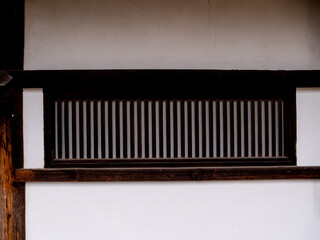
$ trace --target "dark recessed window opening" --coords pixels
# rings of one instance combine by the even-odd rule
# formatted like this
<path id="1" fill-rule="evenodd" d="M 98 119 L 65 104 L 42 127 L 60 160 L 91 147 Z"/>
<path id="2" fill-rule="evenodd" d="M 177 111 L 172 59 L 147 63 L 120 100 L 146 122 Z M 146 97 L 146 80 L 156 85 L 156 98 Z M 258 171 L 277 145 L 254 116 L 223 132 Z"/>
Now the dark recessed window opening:
<path id="1" fill-rule="evenodd" d="M 276 95 L 261 94 L 257 96 L 226 98 L 220 95 L 218 98 L 157 98 L 144 97 L 126 98 L 116 90 L 114 94 L 105 93 L 105 98 L 102 90 L 97 94 L 92 93 L 88 94 L 82 89 L 82 93 L 56 91 L 45 92 L 46 129 L 46 166 L 65 167 L 93 167 L 97 166 L 114 167 L 184 167 L 268 165 L 286 165 L 295 164 L 295 149 L 294 112 L 292 107 L 294 100 L 290 94 Z"/>

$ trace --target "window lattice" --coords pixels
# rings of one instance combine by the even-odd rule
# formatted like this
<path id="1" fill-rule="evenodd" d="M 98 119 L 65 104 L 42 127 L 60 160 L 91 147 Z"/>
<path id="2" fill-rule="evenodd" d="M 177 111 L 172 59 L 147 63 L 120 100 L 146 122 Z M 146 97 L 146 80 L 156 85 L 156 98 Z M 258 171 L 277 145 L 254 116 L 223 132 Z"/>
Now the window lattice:
<path id="1" fill-rule="evenodd" d="M 75 99 L 70 100 L 61 99 L 54 102 L 54 159 L 58 160 L 107 159 L 189 159 L 234 158 L 280 158 L 285 156 L 285 126 L 284 101 L 280 99 L 235 99 L 207 100 L 86 100 Z"/>

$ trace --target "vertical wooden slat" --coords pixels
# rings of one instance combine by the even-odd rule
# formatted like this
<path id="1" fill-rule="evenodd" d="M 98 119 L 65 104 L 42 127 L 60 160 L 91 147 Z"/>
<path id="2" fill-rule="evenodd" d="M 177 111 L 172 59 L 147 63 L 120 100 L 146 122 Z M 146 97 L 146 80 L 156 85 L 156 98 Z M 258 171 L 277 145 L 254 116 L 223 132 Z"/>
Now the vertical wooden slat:
<path id="1" fill-rule="evenodd" d="M 90 127 L 91 129 L 90 119 L 91 121 L 90 112 L 90 101 L 88 100 L 85 101 L 86 113 L 86 117 L 85 115 L 86 123 L 85 129 L 86 133 L 86 140 L 85 138 L 86 146 L 86 157 L 89 158 L 91 157 L 91 134 Z"/>
<path id="2" fill-rule="evenodd" d="M 269 102 L 267 99 L 263 102 L 265 102 L 265 156 L 268 157 L 269 155 Z"/>
<path id="3" fill-rule="evenodd" d="M 230 156 L 233 157 L 234 157 L 235 154 L 234 149 L 234 140 L 235 142 L 234 137 L 234 100 L 231 99 L 230 102 Z"/>
<path id="4" fill-rule="evenodd" d="M 170 155 L 168 152 L 168 157 L 169 155 L 171 159 L 172 158 L 174 157 L 174 121 L 173 117 L 174 119 L 173 106 L 173 101 L 170 101 L 170 106 L 169 104 L 170 112 L 169 110 L 170 114 L 170 122 L 168 123 L 170 126 L 170 134 L 169 139 L 170 137 Z"/>
<path id="5" fill-rule="evenodd" d="M 260 98 L 258 101 L 258 157 L 262 157 L 262 102 Z"/>
<path id="6" fill-rule="evenodd" d="M 151 101 L 151 106 L 152 112 L 151 116 L 152 128 L 152 157 L 155 158 L 156 156 L 156 141 L 157 143 L 156 138 L 156 112 L 155 101 L 153 101 L 155 100 Z"/>
<path id="7" fill-rule="evenodd" d="M 142 157 L 142 127 L 141 110 L 141 100 L 138 100 L 136 104 L 137 104 L 137 136 L 138 152 L 137 154 L 139 159 L 140 158 Z"/>
<path id="8" fill-rule="evenodd" d="M 239 98 L 237 101 L 237 157 L 241 157 L 242 153 L 241 143 L 242 143 L 241 125 L 241 101 Z"/>
<path id="9" fill-rule="evenodd" d="M 134 142 L 133 146 L 134 150 L 134 154 L 133 156 L 134 158 L 138 158 L 138 143 L 139 145 L 138 138 L 138 118 L 137 114 L 138 110 L 137 102 L 135 99 L 133 102 L 133 116 L 132 116 L 134 132 L 133 135 L 133 142 Z"/>
<path id="10" fill-rule="evenodd" d="M 192 135 L 191 112 L 191 100 L 186 100 L 185 110 L 186 112 L 185 116 L 186 124 L 185 134 L 187 137 L 185 142 L 187 147 L 186 146 L 185 153 L 186 151 L 185 157 L 189 158 L 192 157 L 192 141 L 191 137 Z"/>
<path id="11" fill-rule="evenodd" d="M 188 151 L 189 151 L 189 147 L 188 143 L 189 139 L 188 130 L 188 101 L 186 100 L 184 101 L 183 102 L 183 113 L 184 125 L 183 132 L 184 140 L 183 144 L 184 150 L 184 155 L 183 155 L 186 159 L 189 156 Z"/>
<path id="12" fill-rule="evenodd" d="M 105 144 L 105 126 L 106 128 L 105 123 L 105 101 L 101 101 L 100 105 L 101 107 L 100 106 L 101 116 L 101 120 L 100 125 L 101 123 L 101 154 L 102 158 L 105 158 L 106 153 Z"/>
<path id="13" fill-rule="evenodd" d="M 160 152 L 159 131 L 159 101 L 154 100 L 154 114 L 155 130 L 155 148 L 155 155 L 154 153 L 155 158 L 159 158 L 160 154 L 159 152 Z"/>
<path id="14" fill-rule="evenodd" d="M 94 100 L 93 103 L 93 120 L 94 136 L 94 149 L 93 147 L 94 151 L 94 158 L 98 158 L 98 108 L 97 104 L 98 106 L 97 100 Z"/>
<path id="15" fill-rule="evenodd" d="M 109 115 L 108 117 L 109 111 L 109 106 L 108 101 L 105 101 L 104 104 L 105 126 L 105 131 L 104 136 L 105 134 L 105 157 L 108 158 L 110 157 L 109 148 Z"/>
<path id="16" fill-rule="evenodd" d="M 209 134 L 209 157 L 213 157 L 214 156 L 213 151 L 214 151 L 213 148 L 214 137 L 213 128 L 213 104 L 212 100 L 209 100 L 208 103 L 209 106 L 208 107 L 209 126 L 209 129 L 207 130 Z"/>
<path id="17" fill-rule="evenodd" d="M 195 125 L 194 114 L 195 116 L 194 111 L 194 103 L 195 105 L 194 101 L 191 101 L 190 104 L 191 105 L 190 110 L 190 141 L 191 139 L 189 148 L 191 149 L 191 154 L 190 156 L 194 158 L 196 156 L 195 151 Z"/>
<path id="18" fill-rule="evenodd" d="M 178 102 L 180 111 L 178 111 L 179 118 L 180 120 L 178 124 L 180 123 L 180 139 L 178 143 L 178 145 L 180 153 L 181 156 L 179 157 L 184 157 L 185 155 L 185 129 L 184 112 L 184 101 L 180 101 Z"/>
<path id="19" fill-rule="evenodd" d="M 275 99 L 272 99 L 271 102 L 271 107 L 272 123 L 272 155 L 273 157 L 276 156 L 276 122 L 275 111 L 276 113 L 275 108 Z"/>
<path id="20" fill-rule="evenodd" d="M 174 129 L 173 134 L 173 139 L 174 137 L 173 141 L 174 145 L 173 143 L 174 148 L 173 157 L 177 157 L 178 155 L 178 129 L 177 122 L 178 124 L 177 119 L 177 100 L 175 100 L 171 103 L 173 103 L 173 131 Z"/>
<path id="21" fill-rule="evenodd" d="M 223 110 L 222 108 L 223 124 L 223 156 L 226 157 L 228 156 L 228 129 L 227 106 L 227 100 L 223 100 L 222 102 Z"/>
<path id="22" fill-rule="evenodd" d="M 145 112 L 145 104 L 144 100 L 141 100 L 140 103 L 141 115 L 140 120 L 141 118 L 141 156 L 142 158 L 146 158 L 145 152 L 146 154 L 145 143 L 145 114 L 144 116 Z"/>
<path id="23" fill-rule="evenodd" d="M 166 158 L 167 156 L 167 119 L 166 112 L 167 114 L 166 107 L 166 101 L 162 101 L 162 122 L 163 128 L 162 132 L 163 138 L 163 157 Z"/>
<path id="24" fill-rule="evenodd" d="M 84 157 L 83 154 L 84 150 L 82 149 L 84 148 L 83 143 L 84 139 L 83 138 L 83 133 L 84 129 L 83 124 L 83 101 L 81 100 L 78 101 L 79 107 L 79 137 L 78 135 L 79 139 L 79 157 L 80 159 Z"/>
<path id="25" fill-rule="evenodd" d="M 113 158 L 113 137 L 112 139 L 113 131 L 113 127 L 114 127 L 112 123 L 113 116 L 112 107 L 112 101 L 108 101 L 106 104 L 108 105 L 108 115 L 107 119 L 108 127 L 108 137 L 107 135 L 108 141 L 108 152 L 109 158 Z"/>
<path id="26" fill-rule="evenodd" d="M 203 157 L 207 155 L 206 153 L 207 151 L 207 136 L 208 132 L 207 125 L 207 116 L 206 101 L 202 101 L 202 155 Z"/>
<path id="27" fill-rule="evenodd" d="M 152 158 L 153 156 L 154 151 L 153 150 L 153 127 L 154 127 L 152 119 L 153 110 L 152 107 L 152 101 L 150 100 L 149 99 L 147 107 L 148 109 L 148 130 L 147 128 L 148 136 L 148 144 L 149 154 L 149 158 Z"/>
<path id="28" fill-rule="evenodd" d="M 62 121 L 62 109 L 61 104 L 62 106 L 61 100 L 57 100 L 57 132 L 58 142 L 57 140 L 58 146 L 57 144 L 58 152 L 58 156 L 55 157 L 57 158 L 61 158 L 62 156 L 62 125 L 61 127 Z"/>
<path id="29" fill-rule="evenodd" d="M 135 141 L 134 136 L 135 136 L 134 115 L 134 102 L 132 99 L 130 102 L 130 145 L 131 153 L 130 158 L 134 158 L 135 154 Z"/>
<path id="30" fill-rule="evenodd" d="M 145 138 L 144 136 L 145 142 L 145 157 L 148 158 L 149 158 L 149 105 L 147 100 L 145 100 L 144 103 L 144 111 L 145 109 L 144 116 L 145 134 Z"/>
<path id="31" fill-rule="evenodd" d="M 249 151 L 248 134 L 248 101 L 246 100 L 243 101 L 244 109 L 243 107 L 244 113 L 243 111 L 244 117 L 244 156 L 247 157 L 249 156 Z"/>
<path id="32" fill-rule="evenodd" d="M 115 128 L 116 132 L 116 149 L 115 147 L 116 153 L 116 158 L 120 158 L 120 105 L 119 100 L 115 100 L 115 126 L 112 127 Z"/>
<path id="33" fill-rule="evenodd" d="M 90 155 L 88 155 L 88 158 L 93 158 L 94 152 L 94 127 L 93 110 L 93 103 L 92 101 L 88 101 L 89 109 L 88 116 L 89 114 L 90 124 L 89 123 L 88 128 L 90 128 Z"/>
<path id="34" fill-rule="evenodd" d="M 195 116 L 198 120 L 198 157 L 201 158 L 203 154 L 202 149 L 203 144 L 203 140 L 202 136 L 203 136 L 202 116 L 202 101 L 200 100 L 197 101 L 198 110 L 195 114 L 197 115 Z"/>
<path id="35" fill-rule="evenodd" d="M 196 100 L 194 102 L 194 110 L 193 115 L 194 123 L 195 143 L 195 157 L 199 157 L 199 118 L 197 116 L 198 114 L 199 102 L 200 101 Z"/>
<path id="36" fill-rule="evenodd" d="M 111 101 L 112 115 L 111 119 L 112 125 L 112 133 L 111 131 L 112 139 L 112 158 L 116 158 L 117 156 L 117 136 L 116 138 L 117 131 L 116 112 L 116 101 L 114 100 Z"/>
<path id="37" fill-rule="evenodd" d="M 68 159 L 69 157 L 69 107 L 68 100 L 64 100 L 64 124 L 65 144 L 65 159 Z"/>
<path id="38" fill-rule="evenodd" d="M 119 158 L 123 159 L 124 155 L 123 156 L 124 150 L 124 141 L 123 143 L 124 139 L 123 138 L 124 134 L 123 129 L 124 129 L 123 124 L 124 120 L 123 119 L 123 101 L 119 100 L 119 114 L 118 112 L 119 118 L 119 153 L 120 151 L 119 156 Z"/>
<path id="39" fill-rule="evenodd" d="M 167 130 L 166 134 L 167 150 L 167 157 L 170 157 L 171 155 L 171 143 L 172 139 L 170 138 L 171 134 L 170 136 L 171 131 L 170 120 L 170 102 L 168 99 L 166 102 L 166 126 Z"/>
<path id="40" fill-rule="evenodd" d="M 162 158 L 163 156 L 163 103 L 160 99 L 159 104 L 159 119 L 158 117 L 159 125 L 159 157 Z"/>
<path id="41" fill-rule="evenodd" d="M 220 152 L 220 143 L 221 139 L 220 136 L 220 101 L 218 100 L 214 101 L 216 102 L 216 114 L 215 112 L 216 116 L 215 115 L 216 119 L 216 145 L 217 157 L 221 157 L 222 154 Z"/>
<path id="42" fill-rule="evenodd" d="M 82 142 L 83 146 L 83 158 L 87 158 L 87 136 L 86 138 L 87 132 L 87 116 L 86 112 L 87 108 L 86 104 L 86 100 L 82 101 L 82 118 L 83 124 L 82 128 L 83 138 Z"/>
<path id="43" fill-rule="evenodd" d="M 251 100 L 251 145 L 252 157 L 255 157 L 256 155 L 255 146 L 256 146 L 255 142 L 256 144 L 255 135 L 255 101 L 253 100 Z"/>
<path id="44" fill-rule="evenodd" d="M 123 109 L 122 113 L 123 115 L 123 156 L 124 158 L 128 158 L 128 151 L 127 147 L 128 149 L 127 142 L 128 144 L 127 135 L 128 135 L 127 130 L 128 132 L 127 125 L 128 118 L 127 113 L 127 101 L 123 101 L 123 105 L 122 103 Z"/>
<path id="45" fill-rule="evenodd" d="M 72 158 L 77 158 L 77 139 L 80 137 L 78 136 L 77 135 L 77 118 L 78 118 L 76 110 L 76 101 L 74 100 L 71 101 L 72 109 Z"/>
<path id="46" fill-rule="evenodd" d="M 283 103 L 282 99 L 279 99 L 278 102 L 278 118 L 279 124 L 278 122 L 279 130 L 279 156 L 283 156 Z"/>

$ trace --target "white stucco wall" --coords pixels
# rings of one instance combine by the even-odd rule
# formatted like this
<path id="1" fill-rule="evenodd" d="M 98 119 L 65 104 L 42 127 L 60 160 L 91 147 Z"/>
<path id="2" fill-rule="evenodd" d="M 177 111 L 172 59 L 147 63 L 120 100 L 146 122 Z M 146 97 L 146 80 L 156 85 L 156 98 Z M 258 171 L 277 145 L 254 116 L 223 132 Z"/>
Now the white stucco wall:
<path id="1" fill-rule="evenodd" d="M 209 240 L 216 239 L 227 240 L 240 239 L 268 240 L 272 239 L 279 240 L 318 240 L 320 235 L 320 183 L 315 181 L 221 181 L 223 182 L 144 183 L 27 183 L 27 222 L 26 227 L 28 240 L 77 240 L 102 239 L 125 240 L 129 239 L 140 240 L 155 240 L 200 239 Z"/>
<path id="2" fill-rule="evenodd" d="M 102 69 L 145 68 L 240 69 L 320 69 L 320 4 L 318 0 L 208 0 L 77 0 L 26 0 L 25 55 L 25 69 Z M 144 183 L 26 183 L 26 222 L 27 240 L 66 240 L 111 239 L 120 240 L 135 239 L 140 240 L 175 239 L 213 239 L 226 240 L 233 239 L 318 240 L 320 236 L 320 181 L 274 180 L 270 181 L 244 181 Z M 320 111 L 317 106 L 320 101 L 320 89 L 298 89 L 297 97 L 298 166 L 320 165 L 317 144 L 320 136 L 318 126 Z M 43 168 L 42 110 L 41 89 L 24 90 L 24 109 L 25 167 Z"/>
<path id="3" fill-rule="evenodd" d="M 320 162 L 319 158 L 320 154 L 320 147 L 319 149 L 320 140 L 319 135 L 320 137 L 320 110 L 319 106 L 320 100 L 320 88 L 314 88 L 312 89 L 298 89 L 297 92 L 297 156 L 297 164 L 307 166 L 320 166 Z"/>
<path id="4" fill-rule="evenodd" d="M 316 69 L 320 67 L 320 48 L 319 44 L 320 32 L 320 4 L 318 0 L 179 0 L 26 0 L 25 55 L 25 69 L 78 69 L 149 68 L 244 69 Z"/>

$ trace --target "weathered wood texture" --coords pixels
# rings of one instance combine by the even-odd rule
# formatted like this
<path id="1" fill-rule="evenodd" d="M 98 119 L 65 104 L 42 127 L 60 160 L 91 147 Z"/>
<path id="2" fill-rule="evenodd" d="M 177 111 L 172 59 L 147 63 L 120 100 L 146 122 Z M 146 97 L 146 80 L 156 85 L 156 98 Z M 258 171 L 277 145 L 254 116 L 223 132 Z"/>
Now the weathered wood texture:
<path id="1" fill-rule="evenodd" d="M 109 168 L 89 169 L 17 169 L 15 173 L 17 182 L 96 182 L 129 181 L 199 181 L 222 180 L 255 180 L 278 179 L 320 179 L 320 167 L 260 167 L 244 168 L 238 167 L 240 168 L 145 168 L 135 169 L 131 168 L 123 169 L 124 168 L 113 169 Z"/>
<path id="2" fill-rule="evenodd" d="M 0 240 L 25 240 L 25 187 L 24 183 L 16 183 L 14 177 L 15 168 L 22 167 L 22 146 L 21 141 L 22 137 L 21 122 L 22 115 L 21 106 L 21 91 L 8 92 L 0 91 Z"/>

